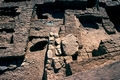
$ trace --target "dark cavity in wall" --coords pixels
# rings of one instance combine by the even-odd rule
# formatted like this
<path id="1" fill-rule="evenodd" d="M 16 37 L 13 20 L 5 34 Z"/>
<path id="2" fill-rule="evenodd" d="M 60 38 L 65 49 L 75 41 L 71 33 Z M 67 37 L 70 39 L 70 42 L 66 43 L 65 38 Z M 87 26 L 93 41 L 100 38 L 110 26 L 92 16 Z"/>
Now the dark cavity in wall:
<path id="1" fill-rule="evenodd" d="M 95 7 L 96 3 L 97 0 L 88 0 L 87 3 L 87 8 L 90 8 Z"/>
<path id="2" fill-rule="evenodd" d="M 92 52 L 92 56 L 94 57 L 101 56 L 108 53 L 107 52 L 106 46 L 105 48 L 103 44 L 102 46 L 102 42 L 99 46 L 98 50 L 94 49 Z"/>
<path id="3" fill-rule="evenodd" d="M 97 23 L 101 23 L 101 19 L 100 18 L 96 18 L 92 16 L 82 16 L 78 17 L 78 18 L 80 22 L 83 26 L 84 28 L 88 28 L 99 29 L 99 25 L 98 27 Z"/>
<path id="4" fill-rule="evenodd" d="M 77 52 L 75 55 L 72 55 L 72 59 L 75 60 L 77 60 L 78 54 Z"/>
<path id="5" fill-rule="evenodd" d="M 9 66 L 10 64 L 14 64 L 18 66 L 19 67 L 22 63 L 25 57 L 24 56 L 20 56 L 18 57 L 10 57 L 4 58 L 0 58 L 0 66 Z"/>
<path id="6" fill-rule="evenodd" d="M 16 2 L 27 1 L 31 1 L 29 0 L 3 0 L 6 2 Z"/>
<path id="7" fill-rule="evenodd" d="M 53 3 L 48 3 L 40 4 L 36 4 L 33 9 L 32 18 L 35 18 L 36 13 L 39 20 L 40 19 L 48 19 L 48 15 L 44 15 L 42 14 L 49 13 L 51 15 L 52 15 L 53 18 L 57 18 L 61 19 L 64 18 L 64 13 L 66 9 L 74 9 L 81 10 L 85 10 L 87 5 L 87 1 L 73 1 L 75 2 L 71 1 L 61 1 L 57 0 Z"/>
<path id="8" fill-rule="evenodd" d="M 92 56 L 94 57 L 101 56 L 101 55 L 99 51 L 94 49 L 92 52 Z"/>
<path id="9" fill-rule="evenodd" d="M 106 7 L 106 3 L 100 2 L 99 1 L 99 6 L 105 8 Z"/>
<path id="10" fill-rule="evenodd" d="M 44 15 L 42 14 L 49 13 L 51 15 L 52 15 L 53 18 L 57 18 L 62 19 L 64 16 L 64 9 L 63 9 L 59 7 L 59 8 L 54 5 L 51 6 L 49 3 L 45 3 L 47 4 L 40 5 L 36 5 L 36 12 L 38 19 L 48 19 L 48 15 Z"/>
<path id="11" fill-rule="evenodd" d="M 0 29 L 0 32 L 12 33 L 16 32 L 13 30 L 15 29 L 10 29 L 2 28 L 4 29 Z"/>
<path id="12" fill-rule="evenodd" d="M 17 6 L 15 7 L 0 7 L 0 16 L 7 16 L 14 17 L 19 15 L 21 13 L 17 12 L 16 12 L 18 7 Z"/>
<path id="13" fill-rule="evenodd" d="M 68 64 L 70 63 L 66 64 L 66 76 L 68 76 L 72 75 L 72 71 L 70 65 Z"/>
<path id="14" fill-rule="evenodd" d="M 0 58 L 0 67 L 1 67 L 0 71 L 0 75 L 4 74 L 4 72 L 8 70 L 8 71 L 16 69 L 18 67 L 20 67 L 23 62 L 24 58 L 24 56 L 19 56 L 21 57 L 10 57 L 4 58 Z M 10 66 L 13 65 L 15 66 Z"/>
<path id="15" fill-rule="evenodd" d="M 32 52 L 41 50 L 45 49 L 46 46 L 48 42 L 46 39 L 46 41 L 42 41 L 38 42 L 31 47 L 30 48 L 31 53 Z"/>
<path id="16" fill-rule="evenodd" d="M 15 32 L 14 29 L 10 29 L 4 28 L 2 29 L 0 29 L 0 33 L 4 32 L 9 33 L 14 33 Z"/>
<path id="17" fill-rule="evenodd" d="M 60 0 L 56 0 L 55 3 L 57 6 L 55 7 L 60 7 L 64 9 L 80 9 L 78 10 L 82 9 L 80 10 L 85 10 L 87 5 L 87 1 L 85 0 L 79 0 L 69 1 L 65 0 L 67 1 L 63 0 L 64 1 Z"/>
<path id="18" fill-rule="evenodd" d="M 7 49 L 7 47 L 0 47 L 0 49 Z"/>
<path id="19" fill-rule="evenodd" d="M 10 44 L 13 44 L 14 43 L 13 36 L 13 34 L 11 38 Z"/>
<path id="20" fill-rule="evenodd" d="M 120 5 L 116 6 L 114 6 L 110 7 L 108 6 L 106 7 L 106 11 L 108 15 L 110 18 L 110 19 L 114 25 L 117 31 L 120 32 Z"/>

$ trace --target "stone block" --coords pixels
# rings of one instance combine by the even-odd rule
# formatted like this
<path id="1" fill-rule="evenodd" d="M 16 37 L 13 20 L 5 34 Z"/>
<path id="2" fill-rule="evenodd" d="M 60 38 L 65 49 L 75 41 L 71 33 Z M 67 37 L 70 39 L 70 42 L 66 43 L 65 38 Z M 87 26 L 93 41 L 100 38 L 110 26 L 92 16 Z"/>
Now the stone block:
<path id="1" fill-rule="evenodd" d="M 48 50 L 47 53 L 47 58 L 51 58 L 49 59 L 53 58 L 53 54 L 52 50 Z"/>
<path id="2" fill-rule="evenodd" d="M 66 63 L 69 64 L 67 63 L 73 62 L 72 57 L 73 56 L 65 56 L 64 58 Z"/>

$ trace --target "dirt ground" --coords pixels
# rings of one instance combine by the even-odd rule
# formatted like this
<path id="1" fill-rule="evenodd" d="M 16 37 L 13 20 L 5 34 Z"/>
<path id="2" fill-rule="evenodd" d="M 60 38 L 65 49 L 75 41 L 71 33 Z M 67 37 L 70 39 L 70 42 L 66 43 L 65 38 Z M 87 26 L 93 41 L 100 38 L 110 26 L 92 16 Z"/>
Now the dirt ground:
<path id="1" fill-rule="evenodd" d="M 64 80 L 119 80 L 120 78 L 119 74 L 120 68 L 119 70 L 120 60 L 120 55 L 115 56 L 109 57 L 108 57 L 104 59 L 94 60 L 86 62 L 78 63 L 78 65 L 76 65 L 72 64 L 73 67 L 72 67 L 76 73 L 71 76 L 68 77 Z"/>
<path id="2" fill-rule="evenodd" d="M 91 50 L 96 49 L 99 47 L 99 44 L 101 40 L 110 39 L 111 38 L 105 31 L 101 25 L 99 28 L 100 29 L 90 28 L 89 27 L 87 28 L 81 27 L 80 31 L 81 29 L 81 39 L 83 47 L 83 49 L 89 52 L 91 52 Z"/>
<path id="3" fill-rule="evenodd" d="M 45 59 L 47 46 L 47 44 L 43 50 L 34 51 L 30 51 L 31 46 L 33 46 L 33 43 L 32 42 L 28 42 L 27 52 L 26 53 L 25 58 L 23 62 L 20 67 L 19 67 L 14 70 L 4 72 L 1 76 L 0 74 L 0 79 L 9 80 L 41 80 L 43 79 L 44 69 Z M 80 26 L 82 27 L 80 27 L 81 37 L 83 48 L 81 51 L 83 51 L 84 54 L 84 51 L 91 52 L 92 52 L 93 49 L 97 49 L 99 46 L 100 41 L 105 39 L 109 39 L 113 37 L 113 38 L 117 36 L 118 37 L 119 37 L 119 33 L 118 33 L 114 35 L 108 35 L 105 31 L 102 26 L 98 29 L 87 27 Z M 96 58 L 88 60 L 83 61 L 81 62 L 75 61 L 70 64 L 71 68 L 73 74 L 77 74 L 79 72 L 89 71 L 96 68 L 96 69 L 100 67 L 103 67 L 112 63 L 114 63 L 120 60 L 120 55 L 116 55 L 118 56 L 107 56 L 103 58 Z"/>
<path id="4" fill-rule="evenodd" d="M 57 78 L 65 80 L 119 80 L 120 78 L 119 68 L 120 64 L 120 53 L 119 53 L 115 55 L 108 55 L 110 54 L 94 57 L 92 55 L 92 51 L 95 49 L 97 50 L 100 44 L 100 40 L 111 39 L 120 38 L 120 33 L 116 31 L 116 34 L 112 34 L 110 35 L 106 33 L 101 21 L 99 24 L 96 20 L 95 22 L 99 27 L 100 28 L 96 28 L 96 26 L 92 23 L 88 21 L 86 23 L 83 18 L 83 22 L 84 23 L 80 22 L 80 16 L 83 15 L 87 16 L 86 13 L 92 15 L 97 18 L 97 17 L 101 19 L 104 17 L 107 18 L 105 13 L 105 16 L 104 13 L 101 16 L 101 10 L 96 12 L 92 11 L 94 13 L 89 12 L 89 10 L 77 12 L 77 10 L 75 11 L 71 11 L 67 10 L 63 11 L 60 6 L 55 5 L 61 9 L 56 9 L 52 11 L 51 10 L 45 13 L 43 13 L 41 7 L 42 5 L 44 10 L 44 5 L 41 1 L 45 2 L 42 0 L 37 0 L 37 1 L 41 3 L 37 3 L 36 0 L 32 1 L 27 3 L 27 1 L 23 4 L 22 8 L 19 7 L 19 9 L 23 9 L 20 13 L 20 15 L 15 18 L 15 19 L 17 19 L 18 17 L 18 23 L 14 23 L 19 27 L 18 25 L 23 28 L 23 27 L 30 28 L 30 32 L 26 30 L 27 31 L 22 30 L 27 34 L 26 38 L 27 48 L 25 56 L 22 63 L 14 69 L 11 69 L 3 72 L 0 72 L 0 80 L 45 80 L 44 71 L 46 63 L 46 54 L 48 58 L 48 56 L 46 53 L 48 48 L 47 48 L 49 44 L 48 45 L 47 38 L 51 39 L 50 38 L 50 36 L 49 32 L 51 31 L 55 33 L 59 33 L 61 28 L 61 35 L 63 35 L 63 37 L 68 33 L 72 34 L 76 34 L 77 32 L 81 32 L 76 35 L 76 36 L 80 37 L 79 38 L 78 42 L 82 41 L 81 42 L 79 47 L 83 46 L 81 50 L 80 48 L 78 52 L 77 59 L 79 56 L 80 59 L 75 60 L 73 59 L 73 55 L 69 57 L 72 57 L 71 62 L 69 63 L 72 74 L 71 76 L 64 77 L 67 72 L 67 69 L 65 72 L 66 67 L 64 67 L 63 71 L 61 68 L 61 73 L 58 73 L 58 76 L 57 73 L 53 68 L 53 65 L 48 66 L 49 70 L 52 66 L 53 73 L 55 74 L 49 73 L 52 75 L 51 80 L 56 80 L 53 75 L 57 75 Z M 32 49 L 32 45 L 33 46 L 40 42 L 43 44 L 41 39 L 36 39 L 41 37 L 46 39 L 42 41 L 46 43 L 43 49 Z M 7 16 L 3 16 L 1 17 L 0 18 L 0 22 L 10 22 L 14 21 L 14 19 L 14 18 L 6 17 Z M 66 56 L 63 54 L 61 55 L 55 57 L 57 57 Z M 34 41 L 30 40 L 30 37 L 34 38 Z M 38 44 L 39 46 L 33 48 L 38 48 L 42 45 Z M 97 12 L 100 12 L 100 14 L 96 16 Z M 45 15 L 49 19 L 44 19 Z M 0 0 L 1 3 L 6 0 Z M 48 7 L 45 7 L 46 10 L 49 10 Z M 52 4 L 46 4 L 48 5 L 55 6 Z M 51 59 L 51 64 L 52 62 L 53 58 L 49 58 Z M 9 6 L 8 5 L 3 3 L 3 5 Z M 78 13 L 79 16 L 74 16 Z M 113 0 L 111 1 L 115 2 L 117 1 Z M 95 2 L 97 4 L 93 6 L 95 6 L 99 5 Z M 39 7 L 41 11 L 39 13 Z M 77 5 L 72 4 L 76 7 Z M 50 0 L 50 1 L 56 1 L 54 0 Z M 38 5 L 36 7 L 36 2 Z M 33 17 L 33 23 L 32 21 L 31 23 L 32 19 Z M 19 22 L 19 18 L 20 19 L 21 22 Z M 61 43 L 59 45 L 61 48 Z M 83 60 L 81 60 L 81 55 Z M 3 68 L 7 66 L 2 66 Z M 10 1 L 11 5 L 13 4 Z M 19 30 L 18 28 L 18 32 L 20 32 Z M 82 6 L 82 3 L 81 5 L 78 6 Z M 44 1 L 48 1 L 49 2 L 49 0 Z M 59 0 L 55 0 L 57 1 L 59 1 Z M 15 4 L 16 5 L 14 2 L 13 5 Z M 116 15 L 117 16 L 120 14 Z M 81 20 L 82 22 L 82 17 Z M 34 3 L 34 7 L 33 6 Z"/>
<path id="5" fill-rule="evenodd" d="M 26 53 L 25 58 L 23 62 L 20 67 L 19 67 L 14 70 L 4 72 L 1 76 L 0 74 L 0 79 L 5 80 L 42 80 L 43 75 L 44 71 L 44 65 L 46 52 L 47 46 L 46 44 L 45 49 L 38 51 L 31 52 L 30 49 L 30 47 L 33 45 L 30 41 L 28 44 L 28 48 Z M 95 58 L 93 59 L 80 62 L 75 61 L 72 63 L 71 64 L 71 69 L 73 74 L 77 74 L 79 72 L 89 71 L 93 69 L 99 69 L 101 66 L 101 68 L 107 65 L 111 65 L 109 64 L 114 63 L 120 60 L 120 55 L 116 55 L 118 56 L 107 56 L 103 58 Z M 105 39 L 111 38 L 112 37 L 107 35 L 102 27 L 99 28 L 101 29 L 94 29 L 88 28 L 90 29 L 84 28 L 81 29 L 82 36 L 81 36 L 82 38 L 82 42 L 84 46 L 84 48 L 83 49 L 92 47 L 93 48 L 98 48 L 100 40 Z M 113 35 L 112 35 L 113 37 L 115 36 Z M 103 73 L 105 72 L 104 70 Z M 118 34 L 117 36 L 119 36 Z M 91 50 L 90 48 L 89 50 Z M 92 77 L 92 74 L 91 75 Z"/>
<path id="6" fill-rule="evenodd" d="M 23 62 L 20 67 L 16 68 L 15 70 L 7 71 L 1 75 L 0 76 L 0 80 L 42 80 L 43 75 L 44 71 L 44 63 L 45 57 L 46 49 L 40 51 L 30 52 L 29 50 L 32 45 L 32 44 L 30 41 L 28 44 L 28 48 L 27 52 L 25 56 L 25 58 Z"/>

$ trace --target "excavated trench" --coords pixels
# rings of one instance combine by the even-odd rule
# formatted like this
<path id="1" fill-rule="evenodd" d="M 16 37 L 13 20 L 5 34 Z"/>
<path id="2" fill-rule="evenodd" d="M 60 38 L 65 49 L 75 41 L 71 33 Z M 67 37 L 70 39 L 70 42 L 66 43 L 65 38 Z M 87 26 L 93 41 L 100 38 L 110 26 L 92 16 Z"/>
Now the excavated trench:
<path id="1" fill-rule="evenodd" d="M 84 28 L 88 28 L 99 29 L 99 25 L 98 27 L 97 23 L 101 23 L 101 20 L 103 19 L 99 18 L 95 18 L 94 16 L 79 16 L 78 18 L 80 22 L 83 26 Z"/>
<path id="2" fill-rule="evenodd" d="M 1 58 L 0 61 L 0 75 L 1 75 L 6 71 L 10 71 L 14 70 L 18 67 L 20 67 L 24 60 L 24 56 L 20 56 L 20 57 L 15 58 L 17 57 L 5 58 Z"/>
<path id="3" fill-rule="evenodd" d="M 53 6 L 49 6 L 48 4 L 49 8 L 48 9 L 46 4 L 45 6 L 40 5 L 36 5 L 37 9 L 36 8 L 36 13 L 38 17 L 38 19 L 48 19 L 48 16 L 46 15 L 42 15 L 46 13 L 47 13 L 51 14 L 53 18 L 57 18 L 62 19 L 64 16 L 64 10 L 61 9 L 63 8 L 57 8 L 56 5 L 54 9 Z"/>
<path id="4" fill-rule="evenodd" d="M 5 16 L 14 17 L 19 15 L 21 13 L 17 12 L 16 13 L 18 6 L 14 6 L 16 7 L 1 7 L 0 10 L 0 16 Z"/>
<path id="5" fill-rule="evenodd" d="M 20 15 L 20 12 L 17 12 L 17 11 L 19 7 L 17 6 L 12 6 L 8 7 L 0 7 L 0 22 L 15 22 L 15 21 L 16 18 L 14 18 Z"/>
<path id="6" fill-rule="evenodd" d="M 83 0 L 84 1 L 74 1 L 74 3 L 71 1 L 61 1 L 57 0 L 53 3 L 36 4 L 33 9 L 32 18 L 35 18 L 37 15 L 37 19 L 49 19 L 50 14 L 54 19 L 63 19 L 65 18 L 64 14 L 66 9 L 79 10 L 85 10 L 87 8 L 91 8 L 95 7 L 98 2 L 98 0 L 88 0 L 88 2 Z M 45 59 L 41 59 L 43 56 L 40 55 L 44 49 L 44 53 L 46 51 L 46 47 L 48 43 L 48 41 L 46 40 L 39 40 L 37 39 L 41 37 L 35 37 L 31 36 L 30 35 L 29 40 L 30 45 L 28 49 L 29 49 L 30 53 L 34 53 L 35 55 L 39 55 L 39 58 L 42 60 L 40 61 L 45 63 L 44 64 L 44 70 L 45 68 L 46 62 L 46 57 L 44 57 Z M 96 23 L 102 23 L 102 18 L 95 17 L 91 16 L 85 16 L 87 15 L 83 16 L 77 17 L 84 28 L 86 28 L 99 29 L 99 25 Z M 106 10 L 110 18 L 110 19 L 114 24 L 116 29 L 119 31 L 120 27 L 119 20 L 120 22 L 120 15 L 119 17 L 120 12 L 118 12 L 120 9 L 119 5 L 114 7 L 106 7 Z M 2 16 L 15 17 L 19 15 L 21 13 L 16 12 L 18 7 L 3 7 L 5 8 L 0 8 L 0 17 Z M 9 67 L 5 70 L 10 70 L 11 66 L 10 68 L 9 65 L 16 65 L 17 67 L 21 66 L 22 63 L 24 59 L 22 56 L 21 60 L 19 57 L 19 59 L 9 60 L 11 61 L 4 60 L 4 62 L 0 60 L 0 66 L 3 66 L 3 64 L 7 64 L 5 65 Z M 65 73 L 66 76 L 69 76 L 73 74 L 71 68 L 70 64 L 65 62 L 64 60 L 66 72 Z M 1 30 L 0 28 L 0 33 L 5 33 L 12 34 L 16 31 L 15 30 L 10 28 L 11 29 L 2 28 Z M 31 1 L 29 0 L 3 0 L 6 2 L 16 2 L 27 1 Z M 79 55 L 78 54 L 74 54 L 76 55 L 71 56 L 73 61 L 77 61 L 79 59 L 77 59 Z M 97 52 L 93 50 L 93 57 L 97 57 L 103 55 L 105 54 L 96 54 Z M 12 44 L 14 43 L 13 38 L 13 34 L 10 38 L 10 44 Z M 43 79 L 44 80 L 47 78 L 47 74 L 45 73 L 44 72 Z M 7 47 L 0 47 L 0 51 L 2 49 L 7 49 Z M 104 7 L 105 7 L 105 4 L 101 3 L 100 5 Z M 53 72 L 58 73 L 59 69 L 56 71 Z M 17 68 L 15 67 L 11 68 L 13 69 Z M 113 0 L 111 1 L 115 1 L 117 0 Z M 60 56 L 64 56 L 64 57 L 66 56 L 62 55 Z M 37 56 L 34 57 L 37 58 Z M 26 54 L 29 55 L 31 54 Z M 13 61 L 15 60 L 15 62 Z M 41 64 L 43 63 L 39 63 Z M 45 72 L 45 70 L 43 71 Z M 33 57 L 33 54 L 32 55 Z M 41 69 L 41 66 L 40 67 Z"/>
<path id="7" fill-rule="evenodd" d="M 44 14 L 46 13 L 50 13 L 48 14 L 52 15 L 53 18 L 57 18 L 62 19 L 64 18 L 64 14 L 66 9 L 81 10 L 85 10 L 87 5 L 87 2 L 85 1 L 74 1 L 74 3 L 71 1 L 56 1 L 53 3 L 48 3 L 40 4 L 36 4 L 33 9 L 32 16 L 33 20 L 37 14 L 37 18 L 40 19 L 48 19 L 48 15 Z"/>

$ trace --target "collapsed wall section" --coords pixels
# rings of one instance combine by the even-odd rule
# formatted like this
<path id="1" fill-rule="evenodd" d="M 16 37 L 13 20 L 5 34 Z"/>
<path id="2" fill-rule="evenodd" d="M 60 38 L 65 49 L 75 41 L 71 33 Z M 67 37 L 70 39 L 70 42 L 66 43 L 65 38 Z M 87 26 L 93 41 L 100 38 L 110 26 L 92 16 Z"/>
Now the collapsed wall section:
<path id="1" fill-rule="evenodd" d="M 1 75 L 4 71 L 8 70 L 12 70 L 15 69 L 20 66 L 21 66 L 22 63 L 24 59 L 27 46 L 28 39 L 29 33 L 29 21 L 30 21 L 29 17 L 31 16 L 30 9 L 26 8 L 24 4 L 21 6 L 18 5 L 21 3 L 18 3 L 11 5 L 11 3 L 8 3 L 2 2 L 0 6 L 0 73 Z M 29 13 L 27 12 L 29 9 Z M 24 6 L 24 11 L 23 9 Z"/>
<path id="2" fill-rule="evenodd" d="M 1 55 L 0 53 L 0 58 L 17 57 L 22 56 L 23 58 L 25 54 L 28 41 L 32 43 L 30 47 L 30 52 L 34 52 L 44 50 L 46 49 L 46 45 L 48 44 L 46 53 L 45 70 L 50 75 L 46 75 L 48 79 L 53 77 L 54 76 L 51 74 L 51 70 L 54 75 L 64 76 L 63 77 L 67 76 L 72 75 L 72 72 L 71 72 L 69 63 L 79 59 L 78 58 L 85 56 L 83 57 L 81 61 L 87 56 L 87 60 L 89 58 L 95 57 L 91 54 L 92 53 L 80 55 L 83 54 L 79 52 L 83 46 L 81 43 L 81 33 L 80 31 L 81 23 L 85 29 L 85 27 L 99 29 L 99 25 L 96 24 L 98 23 L 103 24 L 103 26 L 108 33 L 109 34 L 115 33 L 113 25 L 111 21 L 118 23 L 120 19 L 116 17 L 118 22 L 115 22 L 114 16 L 113 18 L 114 13 L 109 13 L 114 10 L 108 7 L 107 5 L 106 10 L 107 12 L 108 10 L 108 16 L 106 13 L 104 8 L 105 6 L 103 8 L 96 9 L 96 7 L 98 8 L 98 5 L 95 5 L 99 2 L 96 0 L 75 0 L 77 1 L 71 0 L 66 0 L 64 1 L 60 0 L 56 0 L 53 4 L 52 2 L 41 4 L 35 4 L 34 8 L 33 9 L 29 8 L 27 3 L 23 6 L 20 11 L 17 9 L 20 9 L 19 7 L 8 7 L 0 8 L 0 17 L 6 16 L 10 18 L 5 21 L 4 25 L 1 18 L 0 25 L 0 49 Z M 10 2 L 17 2 L 19 1 L 11 0 L 9 1 L 5 0 L 3 1 Z M 74 55 L 70 55 L 68 54 L 75 50 Z M 120 9 L 115 7 L 113 7 L 116 11 Z M 63 40 L 62 39 L 63 37 L 64 39 L 66 35 L 67 39 Z M 72 50 L 76 45 L 76 49 Z M 30 18 L 32 22 L 29 22 Z M 75 44 L 71 43 L 75 41 Z M 24 0 L 18 0 L 21 1 L 26 1 Z M 32 21 L 32 19 L 37 19 L 35 20 Z M 111 22 L 109 19 L 110 16 Z M 113 27 L 111 29 L 110 25 L 111 26 Z M 103 55 L 102 53 L 100 56 Z M 70 40 L 73 39 L 73 41 Z M 72 46 L 72 47 L 69 46 L 73 45 Z M 67 48 L 64 47 L 67 46 Z M 72 10 L 67 10 L 70 9 Z M 75 39 L 77 38 L 78 40 Z M 5 44 L 2 43 L 4 42 Z M 119 48 L 114 48 L 117 49 Z M 71 51 L 68 50 L 70 49 Z"/>

